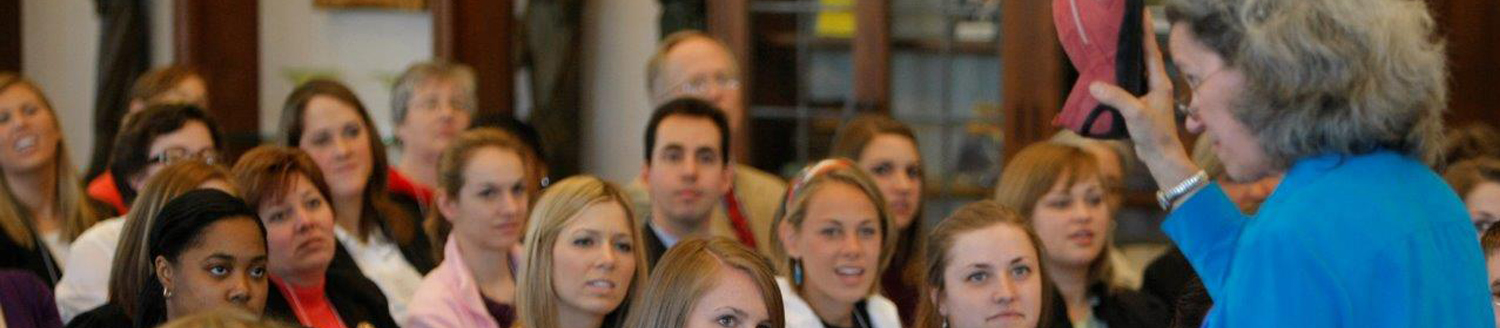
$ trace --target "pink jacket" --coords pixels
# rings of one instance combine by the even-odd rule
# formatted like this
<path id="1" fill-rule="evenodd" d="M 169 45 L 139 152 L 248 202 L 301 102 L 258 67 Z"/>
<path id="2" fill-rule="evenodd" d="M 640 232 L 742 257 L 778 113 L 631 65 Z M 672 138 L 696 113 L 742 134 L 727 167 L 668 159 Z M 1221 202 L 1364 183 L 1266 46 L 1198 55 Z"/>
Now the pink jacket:
<path id="1" fill-rule="evenodd" d="M 486 308 L 477 285 L 464 261 L 454 238 L 450 237 L 445 244 L 444 253 L 444 261 L 425 276 L 408 307 L 408 316 L 403 326 L 409 328 L 444 327 L 500 328 Z M 519 261 L 518 252 L 512 251 L 512 258 Z"/>

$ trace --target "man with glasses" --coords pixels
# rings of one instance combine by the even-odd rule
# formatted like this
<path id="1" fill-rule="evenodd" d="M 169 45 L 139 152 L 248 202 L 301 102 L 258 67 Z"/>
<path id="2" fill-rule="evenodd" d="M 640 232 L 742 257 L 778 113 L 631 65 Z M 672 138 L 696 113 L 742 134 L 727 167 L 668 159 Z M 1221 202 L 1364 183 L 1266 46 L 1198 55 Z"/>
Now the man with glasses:
<path id="1" fill-rule="evenodd" d="M 786 187 L 785 181 L 776 176 L 733 161 L 745 156 L 748 145 L 747 116 L 739 66 L 735 57 L 723 43 L 702 32 L 689 30 L 671 34 L 664 38 L 647 65 L 648 90 L 653 109 L 679 98 L 689 97 L 705 100 L 724 112 L 728 122 L 730 133 L 731 188 L 717 203 L 708 222 L 714 235 L 735 237 L 744 244 L 770 257 L 771 251 L 771 223 Z M 639 215 L 646 215 L 651 206 L 651 198 L 641 178 L 626 187 Z"/>

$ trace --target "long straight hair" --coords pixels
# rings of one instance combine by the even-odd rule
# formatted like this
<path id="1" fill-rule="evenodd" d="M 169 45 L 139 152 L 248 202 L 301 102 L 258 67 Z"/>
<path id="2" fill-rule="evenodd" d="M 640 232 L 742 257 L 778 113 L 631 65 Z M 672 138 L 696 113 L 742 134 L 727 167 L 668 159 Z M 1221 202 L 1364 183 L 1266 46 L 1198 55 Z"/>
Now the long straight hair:
<path id="1" fill-rule="evenodd" d="M 90 205 L 69 155 L 69 151 L 64 140 L 59 136 L 52 165 L 55 173 L 53 178 L 55 186 L 55 205 L 62 223 L 61 234 L 63 240 L 71 241 L 98 221 L 98 215 Z M 4 174 L 0 174 L 0 205 L 0 229 L 12 240 L 26 249 L 36 249 L 37 245 L 32 226 L 32 213 L 24 207 L 11 191 L 12 187 Z M 0 72 L 0 92 L 15 88 L 25 88 L 34 94 L 52 117 L 51 125 L 61 133 L 62 129 L 57 117 L 57 113 L 48 99 L 34 83 L 27 79 L 11 72 Z"/>
<path id="2" fill-rule="evenodd" d="M 1004 169 L 994 197 L 997 202 L 1019 213 L 1029 227 L 1035 228 L 1034 211 L 1039 201 L 1059 182 L 1068 187 L 1093 179 L 1099 181 L 1101 186 L 1105 185 L 1101 178 L 1097 160 L 1083 149 L 1074 146 L 1050 142 L 1037 142 L 1022 149 Z M 1089 265 L 1088 284 L 1105 283 L 1112 291 L 1124 288 L 1115 277 L 1115 269 L 1111 263 L 1110 252 L 1102 251 Z M 1104 232 L 1106 245 L 1113 244 L 1113 234 L 1112 230 Z"/>
<path id="3" fill-rule="evenodd" d="M 558 328 L 558 302 L 560 298 L 556 291 L 552 277 L 555 258 L 553 250 L 563 229 L 574 222 L 580 220 L 577 214 L 592 204 L 615 203 L 623 207 L 633 244 L 636 248 L 632 255 L 636 268 L 624 301 L 612 312 L 604 318 L 603 327 L 620 327 L 629 311 L 632 300 L 646 282 L 648 270 L 644 255 L 642 238 L 628 198 L 614 185 L 592 176 L 583 175 L 565 179 L 549 187 L 539 198 L 528 220 L 525 239 L 524 263 L 517 281 L 518 288 L 516 297 L 518 326 L 536 328 Z"/>
<path id="4" fill-rule="evenodd" d="M 910 140 L 914 146 L 918 144 L 915 134 L 910 127 L 888 116 L 870 114 L 856 118 L 845 126 L 835 138 L 831 153 L 832 156 L 843 157 L 858 161 L 863 155 L 863 151 L 872 140 L 881 135 L 894 135 Z M 902 267 L 892 267 L 887 270 L 898 270 L 902 285 L 915 287 L 922 285 L 922 262 L 919 257 L 926 252 L 926 230 L 921 216 L 924 211 L 925 203 L 922 190 L 918 190 L 918 202 L 912 223 L 908 227 L 897 234 L 895 250 L 890 265 Z M 921 152 L 917 153 L 920 162 Z"/>

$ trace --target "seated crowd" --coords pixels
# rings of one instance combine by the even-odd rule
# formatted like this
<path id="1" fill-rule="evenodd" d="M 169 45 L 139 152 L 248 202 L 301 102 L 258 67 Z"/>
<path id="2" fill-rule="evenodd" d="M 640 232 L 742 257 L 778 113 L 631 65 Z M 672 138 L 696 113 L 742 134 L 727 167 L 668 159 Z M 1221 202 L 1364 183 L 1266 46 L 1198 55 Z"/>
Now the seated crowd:
<path id="1" fill-rule="evenodd" d="M 829 158 L 814 161 L 788 180 L 743 164 L 748 124 L 738 63 L 724 44 L 699 31 L 666 36 L 646 67 L 653 110 L 644 132 L 640 176 L 620 185 L 586 174 L 552 180 L 536 134 L 529 127 L 480 121 L 474 74 L 466 65 L 437 61 L 412 64 L 395 82 L 390 100 L 399 160 L 391 161 L 369 110 L 347 85 L 328 79 L 307 80 L 286 96 L 274 140 L 230 160 L 200 72 L 175 65 L 141 76 L 102 170 L 82 178 L 68 155 L 56 109 L 40 87 L 18 74 L 0 72 L 0 298 L 0 327 L 760 327 L 1028 327 L 1185 327 L 1266 326 L 1495 327 L 1500 311 L 1500 136 L 1481 123 L 1443 137 L 1444 65 L 1426 9 L 1410 0 L 1376 0 L 1373 6 L 1346 0 L 1173 0 L 1167 6 L 1171 56 L 1165 59 L 1153 33 L 1144 30 L 1149 92 L 1133 95 L 1104 82 L 1087 91 L 1128 123 L 1130 141 L 1085 139 L 1064 131 L 1052 140 L 1016 146 L 990 196 L 938 217 L 924 200 L 929 177 L 915 128 L 885 114 L 851 116 L 833 139 Z M 1173 247 L 1140 271 L 1124 260 L 1114 238 L 1115 219 L 1126 204 L 1125 180 L 1155 180 Z M 1190 156 L 1178 135 L 1178 123 L 1199 136 Z M 1174 92 L 1165 62 L 1171 60 L 1187 81 Z"/>

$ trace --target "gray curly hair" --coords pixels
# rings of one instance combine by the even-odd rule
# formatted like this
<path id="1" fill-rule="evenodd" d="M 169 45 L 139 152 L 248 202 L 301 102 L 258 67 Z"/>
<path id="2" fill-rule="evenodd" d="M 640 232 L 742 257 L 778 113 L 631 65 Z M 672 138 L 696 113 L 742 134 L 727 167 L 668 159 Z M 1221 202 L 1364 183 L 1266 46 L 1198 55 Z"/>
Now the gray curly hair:
<path id="1" fill-rule="evenodd" d="M 1233 115 L 1253 131 L 1274 167 L 1285 168 L 1298 159 L 1328 153 L 1355 155 L 1388 148 L 1432 164 L 1441 157 L 1442 117 L 1447 101 L 1447 72 L 1443 42 L 1435 36 L 1434 22 L 1424 2 L 1413 0 L 1169 0 L 1166 15 L 1173 24 L 1185 24 L 1198 40 L 1243 74 L 1247 85 L 1232 107 Z"/>

